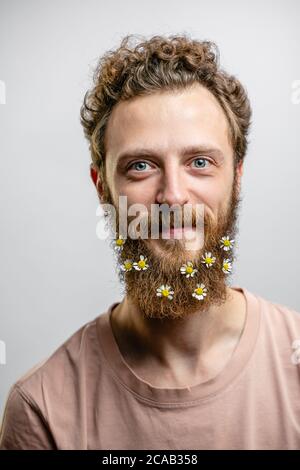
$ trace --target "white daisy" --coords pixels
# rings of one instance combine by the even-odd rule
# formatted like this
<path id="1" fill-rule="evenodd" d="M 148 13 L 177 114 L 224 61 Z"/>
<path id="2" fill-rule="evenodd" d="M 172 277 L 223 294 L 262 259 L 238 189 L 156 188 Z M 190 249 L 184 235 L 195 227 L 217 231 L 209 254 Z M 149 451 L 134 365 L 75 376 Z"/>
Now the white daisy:
<path id="1" fill-rule="evenodd" d="M 121 251 L 123 250 L 123 246 L 125 242 L 125 241 L 121 236 L 115 240 L 115 250 L 117 251 Z"/>
<path id="2" fill-rule="evenodd" d="M 232 248 L 233 244 L 235 241 L 233 238 L 231 241 L 229 236 L 223 236 L 220 241 L 220 249 L 221 247 L 224 251 L 228 251 Z"/>
<path id="3" fill-rule="evenodd" d="M 140 255 L 140 258 L 138 262 L 134 262 L 133 265 L 134 268 L 139 271 L 144 270 L 145 270 L 150 266 L 147 263 L 147 258 L 146 258 L 142 255 Z"/>
<path id="4" fill-rule="evenodd" d="M 180 269 L 181 274 L 187 275 L 186 276 L 186 278 L 193 277 L 198 270 L 197 269 L 193 267 L 193 263 L 190 261 L 188 261 L 187 264 L 183 264 L 183 265 Z"/>
<path id="5" fill-rule="evenodd" d="M 198 300 L 203 300 L 204 298 L 207 294 L 207 289 L 203 283 L 196 285 L 196 289 L 194 291 L 192 295 L 194 297 Z"/>
<path id="6" fill-rule="evenodd" d="M 216 259 L 216 257 L 213 257 L 211 252 L 206 252 L 205 255 L 202 255 L 203 261 L 200 262 L 204 263 L 208 268 L 210 267 L 215 263 Z"/>
<path id="7" fill-rule="evenodd" d="M 226 274 L 231 273 L 232 269 L 232 264 L 230 259 L 224 259 L 223 262 L 222 271 Z"/>
<path id="8" fill-rule="evenodd" d="M 169 299 L 169 300 L 173 299 L 173 296 L 174 292 L 170 286 L 166 285 L 161 285 L 160 287 L 156 289 L 156 295 L 160 297 L 164 297 Z"/>
<path id="9" fill-rule="evenodd" d="M 122 265 L 120 266 L 121 270 L 127 272 L 132 270 L 133 266 L 133 261 L 130 259 L 126 259 Z"/>

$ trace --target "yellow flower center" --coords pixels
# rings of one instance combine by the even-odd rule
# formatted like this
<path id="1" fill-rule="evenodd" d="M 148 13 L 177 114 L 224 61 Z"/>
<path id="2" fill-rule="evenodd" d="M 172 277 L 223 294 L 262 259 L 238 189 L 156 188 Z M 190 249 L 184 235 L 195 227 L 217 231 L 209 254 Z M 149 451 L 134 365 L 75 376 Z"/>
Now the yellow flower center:
<path id="1" fill-rule="evenodd" d="M 225 240 L 224 243 L 225 246 L 230 246 L 230 241 L 229 240 Z"/>
<path id="2" fill-rule="evenodd" d="M 190 274 L 193 272 L 193 268 L 190 266 L 189 265 L 186 269 L 186 272 Z"/>
<path id="3" fill-rule="evenodd" d="M 116 240 L 116 245 L 119 246 L 123 245 L 124 241 L 124 240 L 119 238 L 119 239 Z"/>
<path id="4" fill-rule="evenodd" d="M 209 264 L 213 263 L 212 262 L 212 258 L 208 257 L 206 259 L 206 263 Z"/>
<path id="5" fill-rule="evenodd" d="M 130 262 L 126 262 L 125 264 L 124 262 L 125 269 L 129 270 L 130 269 L 132 268 L 132 264 Z"/>
<path id="6" fill-rule="evenodd" d="M 170 294 L 169 293 L 168 289 L 163 289 L 161 293 L 163 293 L 161 294 L 166 297 Z"/>
<path id="7" fill-rule="evenodd" d="M 227 269 L 228 271 L 229 267 L 228 263 L 224 263 L 224 264 L 223 266 L 226 271 Z"/>
<path id="8" fill-rule="evenodd" d="M 200 287 L 195 290 L 195 291 L 197 295 L 202 295 L 203 293 L 203 289 Z"/>
<path id="9" fill-rule="evenodd" d="M 144 268 L 146 263 L 145 262 L 144 260 L 140 260 L 138 263 L 138 264 L 140 268 Z"/>

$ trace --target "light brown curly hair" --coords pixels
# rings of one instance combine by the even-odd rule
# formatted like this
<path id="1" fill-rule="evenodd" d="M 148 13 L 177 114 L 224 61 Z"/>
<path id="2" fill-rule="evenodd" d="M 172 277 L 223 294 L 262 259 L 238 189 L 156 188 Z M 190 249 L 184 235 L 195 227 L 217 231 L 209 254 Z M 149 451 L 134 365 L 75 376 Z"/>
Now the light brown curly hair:
<path id="1" fill-rule="evenodd" d="M 92 160 L 100 172 L 101 177 L 105 180 L 105 146 L 104 139 L 105 131 L 113 106 L 120 101 L 129 99 L 136 96 L 147 95 L 163 90 L 174 91 L 185 89 L 197 82 L 204 86 L 216 97 L 227 117 L 232 147 L 234 151 L 234 160 L 235 166 L 244 159 L 248 143 L 247 138 L 252 112 L 246 90 L 235 76 L 230 75 L 219 67 L 219 51 L 217 45 L 210 41 L 201 41 L 192 39 L 186 34 L 165 36 L 157 35 L 148 40 L 144 38 L 141 43 L 130 45 L 130 40 L 135 38 L 134 34 L 125 36 L 116 50 L 109 50 L 99 60 L 93 75 L 93 87 L 85 93 L 83 104 L 80 110 L 80 121 L 84 130 L 84 134 L 88 141 Z"/>

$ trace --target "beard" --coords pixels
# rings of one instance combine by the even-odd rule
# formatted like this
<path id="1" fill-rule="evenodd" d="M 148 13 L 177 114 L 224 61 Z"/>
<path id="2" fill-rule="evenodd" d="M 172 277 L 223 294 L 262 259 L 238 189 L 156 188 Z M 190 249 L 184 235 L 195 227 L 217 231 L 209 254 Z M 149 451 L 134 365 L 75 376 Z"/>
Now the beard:
<path id="1" fill-rule="evenodd" d="M 228 257 L 233 264 L 235 259 L 234 246 L 227 252 L 220 245 L 221 238 L 225 236 L 235 240 L 238 231 L 237 222 L 238 209 L 241 201 L 236 185 L 236 172 L 229 199 L 228 207 L 220 211 L 216 221 L 205 211 L 203 221 L 204 235 L 201 248 L 191 251 L 187 250 L 182 240 L 174 239 L 132 239 L 128 235 L 121 251 L 115 251 L 118 268 L 118 276 L 129 302 L 136 306 L 144 318 L 161 319 L 183 319 L 192 314 L 209 311 L 212 306 L 220 306 L 226 302 L 228 295 L 228 290 L 227 286 L 231 273 L 224 273 L 222 269 L 224 259 Z M 104 195 L 102 201 L 114 206 L 116 211 L 116 231 L 107 215 L 109 227 L 114 239 L 119 229 L 118 221 L 119 217 L 118 207 L 114 204 L 109 188 L 105 185 Z M 121 271 L 120 266 L 127 260 L 138 261 L 141 255 L 145 256 L 149 267 L 145 270 L 137 270 L 133 268 L 129 271 Z M 192 260 L 193 266 L 198 270 L 193 277 L 187 278 L 180 270 L 181 266 Z M 157 288 L 168 285 L 174 293 L 172 299 L 157 296 Z M 207 290 L 206 296 L 200 300 L 192 296 L 197 286 L 203 284 Z M 203 262 L 202 256 L 209 251 L 217 260 L 208 268 Z M 192 223 L 195 228 L 196 214 L 192 210 Z M 115 247 L 115 239 L 112 243 Z"/>

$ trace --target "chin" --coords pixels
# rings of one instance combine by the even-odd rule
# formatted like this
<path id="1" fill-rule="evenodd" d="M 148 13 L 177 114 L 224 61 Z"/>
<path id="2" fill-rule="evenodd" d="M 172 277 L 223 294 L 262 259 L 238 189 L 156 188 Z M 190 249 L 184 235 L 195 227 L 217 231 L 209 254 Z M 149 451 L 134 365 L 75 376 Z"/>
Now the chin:
<path id="1" fill-rule="evenodd" d="M 193 262 L 198 261 L 203 251 L 202 249 L 188 249 L 185 240 L 177 240 L 171 239 L 169 240 L 153 240 L 147 241 L 147 247 L 153 256 L 159 260 L 174 266 L 180 266 L 184 263 L 188 261 L 192 261 Z"/>

